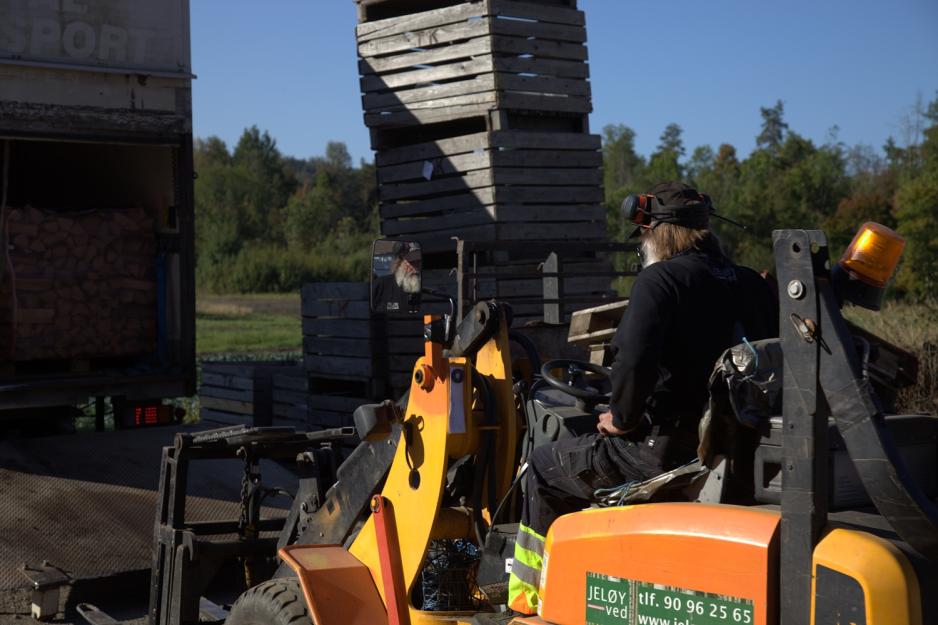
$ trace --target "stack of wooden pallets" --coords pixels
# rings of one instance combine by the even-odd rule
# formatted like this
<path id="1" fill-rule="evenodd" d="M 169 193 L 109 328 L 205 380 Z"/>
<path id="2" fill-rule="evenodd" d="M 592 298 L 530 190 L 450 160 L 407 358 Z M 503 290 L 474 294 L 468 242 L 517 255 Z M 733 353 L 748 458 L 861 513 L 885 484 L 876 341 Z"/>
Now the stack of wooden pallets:
<path id="1" fill-rule="evenodd" d="M 300 364 L 292 367 L 285 367 L 283 371 L 279 371 L 273 374 L 271 380 L 272 424 L 276 426 L 285 425 L 293 426 L 300 430 L 306 430 L 310 425 L 310 418 L 308 402 L 309 386 L 309 379 L 304 366 Z"/>
<path id="2" fill-rule="evenodd" d="M 582 241 L 583 255 L 565 260 L 564 270 L 582 273 L 597 265 L 589 243 L 607 240 L 601 181 L 601 144 L 599 136 L 589 134 L 590 91 L 584 14 L 576 8 L 576 0 L 496 0 L 416 2 L 405 0 L 359 0 L 358 48 L 364 118 L 376 151 L 382 231 L 385 235 L 419 240 L 428 256 L 426 283 L 455 293 L 455 284 L 444 279 L 456 263 L 433 258 L 432 254 L 455 251 L 454 237 L 470 241 L 511 242 Z M 535 299 L 544 283 L 534 275 L 522 283 L 511 277 L 521 269 L 535 271 L 547 259 L 518 245 L 484 258 L 476 270 L 491 269 L 491 295 L 503 298 L 532 290 Z M 596 294 L 596 285 L 588 284 L 583 293 Z M 573 294 L 576 281 L 564 291 Z M 608 291 L 608 282 L 597 291 Z"/>
<path id="3" fill-rule="evenodd" d="M 211 421 L 223 424 L 244 424 L 254 426 L 271 426 L 274 420 L 273 405 L 273 377 L 296 371 L 297 362 L 246 362 L 211 362 L 203 363 L 201 376 L 202 380 L 199 390 L 200 416 L 203 421 Z"/>
<path id="4" fill-rule="evenodd" d="M 369 304 L 369 283 L 312 283 L 303 286 L 302 293 L 304 364 L 309 380 L 309 411 L 312 426 L 327 427 L 350 425 L 354 409 L 363 403 L 396 397 L 408 385 L 413 364 L 422 347 L 420 339 L 421 323 L 415 319 L 391 319 L 372 315 Z"/>

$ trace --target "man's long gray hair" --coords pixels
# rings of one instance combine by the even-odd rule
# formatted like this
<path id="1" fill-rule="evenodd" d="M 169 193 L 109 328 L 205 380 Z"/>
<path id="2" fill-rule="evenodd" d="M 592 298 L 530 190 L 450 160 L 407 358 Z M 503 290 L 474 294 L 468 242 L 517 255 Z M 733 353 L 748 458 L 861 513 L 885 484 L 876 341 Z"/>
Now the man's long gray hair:
<path id="1" fill-rule="evenodd" d="M 641 233 L 641 241 L 643 266 L 648 266 L 656 262 L 666 260 L 682 252 L 692 249 L 697 249 L 712 254 L 723 255 L 719 241 L 714 233 L 708 229 L 694 229 L 675 224 L 661 222 L 656 224 L 651 228 Z"/>

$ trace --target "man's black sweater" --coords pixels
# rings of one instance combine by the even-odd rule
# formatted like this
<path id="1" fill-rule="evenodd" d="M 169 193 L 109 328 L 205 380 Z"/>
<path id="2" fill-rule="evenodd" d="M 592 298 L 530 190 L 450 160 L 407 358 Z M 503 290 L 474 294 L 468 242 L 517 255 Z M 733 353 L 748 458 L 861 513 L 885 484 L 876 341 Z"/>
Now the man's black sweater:
<path id="1" fill-rule="evenodd" d="M 718 356 L 744 336 L 751 341 L 777 336 L 778 328 L 777 300 L 768 282 L 751 269 L 734 265 L 723 258 L 693 250 L 651 265 L 640 272 L 632 288 L 628 307 L 613 339 L 612 393 L 610 404 L 614 426 L 624 430 L 635 430 L 646 418 L 654 425 L 675 425 L 679 420 L 682 427 L 694 427 L 701 416 L 708 396 L 707 381 Z"/>

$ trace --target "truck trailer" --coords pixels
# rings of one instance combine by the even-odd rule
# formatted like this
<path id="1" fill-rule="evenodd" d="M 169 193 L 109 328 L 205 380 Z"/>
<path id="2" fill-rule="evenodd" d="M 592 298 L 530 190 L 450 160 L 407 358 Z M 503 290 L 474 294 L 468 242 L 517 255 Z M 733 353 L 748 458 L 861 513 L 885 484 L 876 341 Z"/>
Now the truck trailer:
<path id="1" fill-rule="evenodd" d="M 79 1 L 0 0 L 0 169 L 2 173 L 0 281 L 0 414 L 17 415 L 14 411 L 87 402 L 89 397 L 112 397 L 117 425 L 158 418 L 160 399 L 190 395 L 195 391 L 192 117 L 188 1 L 152 2 L 141 0 Z"/>
<path id="2" fill-rule="evenodd" d="M 0 493 L 0 613 L 32 613 L 45 618 L 70 608 L 91 585 L 104 583 L 116 597 L 122 580 L 146 593 L 160 451 L 179 432 L 194 429 L 177 423 L 179 413 L 168 400 L 195 393 L 194 234 L 191 83 L 188 0 L 0 0 Z M 238 467 L 222 467 L 196 479 L 192 511 L 202 519 L 217 514 L 222 496 L 238 497 Z M 105 429 L 105 412 L 113 405 L 114 431 L 71 431 L 72 417 L 96 405 L 97 429 Z M 226 491 L 215 478 L 223 473 L 236 485 Z"/>

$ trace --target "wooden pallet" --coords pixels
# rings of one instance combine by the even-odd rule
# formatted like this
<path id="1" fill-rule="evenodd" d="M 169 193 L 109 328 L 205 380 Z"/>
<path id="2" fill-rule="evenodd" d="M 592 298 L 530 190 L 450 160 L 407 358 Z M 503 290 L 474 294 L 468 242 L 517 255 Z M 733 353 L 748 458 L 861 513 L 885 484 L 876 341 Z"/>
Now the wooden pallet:
<path id="1" fill-rule="evenodd" d="M 573 8 L 509 0 L 481 0 L 421 11 L 409 11 L 387 18 L 370 20 L 366 11 L 357 29 L 359 66 L 365 123 L 371 128 L 390 128 L 433 124 L 489 115 L 495 109 L 582 116 L 591 112 L 584 13 Z"/>
<path id="2" fill-rule="evenodd" d="M 275 373 L 272 377 L 272 425 L 291 425 L 299 429 L 309 429 L 310 423 L 307 399 L 309 394 L 309 378 L 304 366 L 298 365 L 282 372 Z"/>
<path id="3" fill-rule="evenodd" d="M 603 207 L 601 139 L 589 133 L 590 92 L 584 16 L 573 0 L 480 0 L 430 3 L 405 0 L 359 0 L 358 46 L 363 108 L 376 153 L 382 234 L 418 241 L 429 254 L 453 252 L 452 236 L 469 241 L 570 241 L 599 242 L 607 240 L 606 215 Z M 543 281 L 527 279 L 500 290 L 495 282 L 487 296 L 531 297 L 542 290 Z M 579 288 L 602 301 L 608 292 L 609 280 L 604 285 L 592 284 Z M 435 287 L 446 281 L 425 273 L 426 282 Z"/>
<path id="4" fill-rule="evenodd" d="M 331 381 L 338 382 L 360 383 L 352 395 L 369 399 L 384 399 L 408 382 L 415 358 L 421 351 L 422 321 L 414 318 L 397 319 L 371 315 L 369 303 L 369 283 L 315 283 L 304 286 L 302 292 L 304 366 L 311 379 L 327 389 Z"/>
<path id="5" fill-rule="evenodd" d="M 270 426 L 273 421 L 273 405 L 272 392 L 274 375 L 296 368 L 296 362 L 212 362 L 202 364 L 202 382 L 199 389 L 200 415 L 202 419 L 227 424 L 244 424 L 258 426 Z"/>
<path id="6" fill-rule="evenodd" d="M 378 151 L 377 156 L 380 209 L 382 233 L 389 236 L 407 236 L 421 240 L 455 236 L 470 240 L 603 240 L 606 236 L 606 214 L 602 206 L 600 137 L 593 135 L 570 133 L 505 130 L 478 133 Z"/>
<path id="7" fill-rule="evenodd" d="M 353 418 L 354 411 L 360 406 L 373 401 L 363 397 L 351 396 L 343 394 L 329 394 L 322 393 L 308 395 L 308 408 L 312 426 L 321 429 L 337 427 L 345 427 L 354 425 Z"/>

